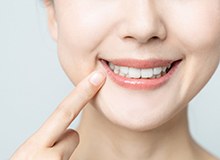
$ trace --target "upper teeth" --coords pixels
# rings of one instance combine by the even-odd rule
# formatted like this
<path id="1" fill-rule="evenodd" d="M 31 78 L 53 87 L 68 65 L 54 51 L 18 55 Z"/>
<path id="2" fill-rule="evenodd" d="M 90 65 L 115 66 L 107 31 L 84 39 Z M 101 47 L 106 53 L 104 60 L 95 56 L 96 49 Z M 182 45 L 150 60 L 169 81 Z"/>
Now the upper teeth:
<path id="1" fill-rule="evenodd" d="M 119 66 L 112 64 L 114 63 L 109 62 L 109 66 L 114 73 L 125 77 L 132 78 L 158 78 L 167 73 L 167 71 L 171 68 L 171 64 L 167 65 L 169 66 L 161 67 L 150 68 L 142 69 L 129 67 L 123 66 Z"/>

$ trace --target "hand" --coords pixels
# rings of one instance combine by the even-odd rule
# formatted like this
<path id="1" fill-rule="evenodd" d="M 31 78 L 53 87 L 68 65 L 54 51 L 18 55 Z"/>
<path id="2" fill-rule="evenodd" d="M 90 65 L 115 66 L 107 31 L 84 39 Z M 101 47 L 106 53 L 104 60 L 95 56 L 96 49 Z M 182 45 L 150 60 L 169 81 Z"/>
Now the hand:
<path id="1" fill-rule="evenodd" d="M 76 118 L 79 113 L 88 102 L 98 91 L 104 83 L 105 79 L 105 75 L 101 72 L 95 71 L 79 83 L 76 87 L 73 92 L 70 93 L 57 108 L 51 116 L 47 120 L 38 131 L 33 134 L 24 144 L 20 146 L 16 152 L 12 156 L 11 160 L 69 160 L 72 154 L 77 146 L 79 142 L 79 136 L 77 132 L 71 129 L 67 129 L 71 122 Z"/>

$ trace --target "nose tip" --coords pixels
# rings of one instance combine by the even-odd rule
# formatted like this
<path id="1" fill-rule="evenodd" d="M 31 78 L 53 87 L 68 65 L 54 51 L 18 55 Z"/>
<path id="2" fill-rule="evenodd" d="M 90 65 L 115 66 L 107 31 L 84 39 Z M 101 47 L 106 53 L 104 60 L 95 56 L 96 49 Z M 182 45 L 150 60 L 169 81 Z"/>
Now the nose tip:
<path id="1" fill-rule="evenodd" d="M 135 41 L 139 43 L 146 43 L 153 40 L 161 40 L 161 41 L 165 39 L 167 35 L 165 25 L 161 19 L 160 15 L 157 12 L 152 6 L 145 4 L 145 6 L 141 5 L 137 5 L 139 6 L 132 9 L 131 13 L 127 14 L 121 26 L 121 33 L 120 35 L 122 39 L 127 40 L 131 40 Z"/>
<path id="2" fill-rule="evenodd" d="M 149 22 L 148 26 L 142 25 L 138 26 L 130 25 L 129 24 L 128 29 L 126 33 L 122 38 L 126 40 L 128 39 L 131 40 L 137 41 L 139 43 L 147 43 L 151 41 L 155 41 L 157 40 L 161 41 L 165 39 L 166 38 L 166 34 L 165 27 L 164 27 L 160 24 L 156 24 L 154 25 Z"/>

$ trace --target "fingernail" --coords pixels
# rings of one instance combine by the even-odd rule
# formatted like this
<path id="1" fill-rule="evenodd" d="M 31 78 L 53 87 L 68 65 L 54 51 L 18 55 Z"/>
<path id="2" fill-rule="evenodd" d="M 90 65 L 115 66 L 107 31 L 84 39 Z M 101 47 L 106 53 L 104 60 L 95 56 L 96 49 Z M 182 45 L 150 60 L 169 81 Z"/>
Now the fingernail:
<path id="1" fill-rule="evenodd" d="M 93 85 L 98 86 L 103 82 L 104 78 L 105 78 L 103 74 L 99 72 L 95 72 L 90 78 L 89 80 Z"/>

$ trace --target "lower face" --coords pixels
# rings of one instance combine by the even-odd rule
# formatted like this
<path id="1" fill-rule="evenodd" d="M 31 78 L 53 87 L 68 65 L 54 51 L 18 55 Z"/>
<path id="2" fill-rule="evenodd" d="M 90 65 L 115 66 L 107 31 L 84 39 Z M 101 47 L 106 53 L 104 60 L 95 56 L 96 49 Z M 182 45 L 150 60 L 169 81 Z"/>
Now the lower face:
<path id="1" fill-rule="evenodd" d="M 107 74 L 107 78 L 106 82 L 98 94 L 91 102 L 98 112 L 117 125 L 136 130 L 147 130 L 157 127 L 166 122 L 186 107 L 189 102 L 204 86 L 213 74 L 219 64 L 220 54 L 220 4 L 218 0 L 169 1 L 161 0 L 153 2 L 138 0 L 131 3 L 126 0 L 113 1 L 91 0 L 92 1 L 84 0 L 55 0 L 55 6 L 58 30 L 58 36 L 57 40 L 59 56 L 62 67 L 72 82 L 76 85 L 86 76 L 94 70 L 104 70 Z"/>

